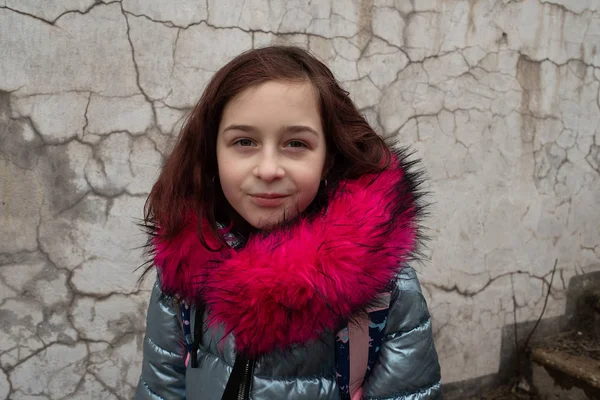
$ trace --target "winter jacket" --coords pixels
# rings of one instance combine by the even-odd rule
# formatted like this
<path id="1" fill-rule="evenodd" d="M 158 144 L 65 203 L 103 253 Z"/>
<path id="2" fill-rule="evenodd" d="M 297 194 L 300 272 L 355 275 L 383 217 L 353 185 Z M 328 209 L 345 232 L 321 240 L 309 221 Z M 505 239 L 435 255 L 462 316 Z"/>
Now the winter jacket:
<path id="1" fill-rule="evenodd" d="M 391 291 L 387 321 L 377 359 L 362 387 L 364 399 L 441 399 L 440 373 L 427 306 L 414 271 L 406 263 L 413 257 L 419 236 L 418 225 L 421 209 L 415 174 L 411 173 L 402 153 L 397 153 L 392 166 L 382 173 L 340 183 L 329 195 L 327 206 L 316 215 L 298 218 L 267 233 L 253 235 L 241 247 L 231 244 L 217 252 L 207 250 L 198 239 L 197 230 L 202 228 L 207 244 L 213 249 L 219 247 L 207 224 L 189 214 L 181 234 L 168 241 L 161 239 L 158 229 L 151 242 L 159 279 L 154 287 L 148 311 L 143 364 L 136 399 L 340 399 L 336 370 L 336 332 L 378 301 L 382 292 Z M 179 300 L 192 305 L 191 331 L 194 337 L 186 339 L 178 308 Z M 191 363 L 186 363 L 187 351 L 186 341 L 194 340 Z M 194 324 L 202 320 L 202 329 Z"/>
<path id="2" fill-rule="evenodd" d="M 229 335 L 223 340 L 224 328 L 220 327 L 213 331 L 205 324 L 205 331 L 198 353 L 198 368 L 185 367 L 186 351 L 180 319 L 174 305 L 174 299 L 163 294 L 158 281 L 153 288 L 147 319 L 147 330 L 144 342 L 144 362 L 135 400 L 186 399 L 217 400 L 221 398 L 235 359 L 235 345 L 233 335 Z M 390 309 L 384 342 L 379 355 L 380 359 L 364 389 L 364 399 L 417 400 L 442 398 L 440 384 L 440 371 L 432 334 L 430 317 L 413 268 L 405 267 L 396 281 L 391 300 Z M 334 334 L 325 334 L 321 340 L 314 340 L 310 344 L 284 352 L 271 353 L 257 364 L 252 383 L 251 399 L 339 399 L 334 370 Z M 192 321 L 195 321 L 195 309 L 192 309 Z"/>

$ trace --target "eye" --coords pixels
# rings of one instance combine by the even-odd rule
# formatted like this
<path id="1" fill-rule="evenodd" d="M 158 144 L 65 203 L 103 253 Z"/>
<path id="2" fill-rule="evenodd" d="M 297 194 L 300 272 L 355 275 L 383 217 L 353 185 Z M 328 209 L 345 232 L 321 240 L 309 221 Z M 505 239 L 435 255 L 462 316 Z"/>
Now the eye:
<path id="1" fill-rule="evenodd" d="M 237 140 L 233 143 L 233 144 L 237 146 L 246 147 L 253 146 L 254 144 L 252 140 L 245 138 Z"/>
<path id="2" fill-rule="evenodd" d="M 288 141 L 287 146 L 294 148 L 304 148 L 308 147 L 307 144 L 301 141 L 295 140 L 293 140 L 289 142 Z"/>

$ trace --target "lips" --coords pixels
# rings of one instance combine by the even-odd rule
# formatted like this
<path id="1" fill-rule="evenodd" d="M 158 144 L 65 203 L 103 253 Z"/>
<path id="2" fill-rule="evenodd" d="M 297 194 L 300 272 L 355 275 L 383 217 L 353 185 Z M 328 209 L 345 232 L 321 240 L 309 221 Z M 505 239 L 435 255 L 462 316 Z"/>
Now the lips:
<path id="1" fill-rule="evenodd" d="M 270 208 L 277 207 L 281 206 L 285 201 L 288 195 L 273 193 L 262 193 L 250 195 L 253 202 L 257 205 L 261 207 L 266 207 Z"/>

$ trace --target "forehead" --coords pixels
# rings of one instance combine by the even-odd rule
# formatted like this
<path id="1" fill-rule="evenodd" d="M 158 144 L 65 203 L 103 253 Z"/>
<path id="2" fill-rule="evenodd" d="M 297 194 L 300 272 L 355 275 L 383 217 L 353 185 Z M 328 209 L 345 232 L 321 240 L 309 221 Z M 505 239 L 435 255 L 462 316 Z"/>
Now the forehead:
<path id="1" fill-rule="evenodd" d="M 321 120 L 319 108 L 319 99 L 318 92 L 309 81 L 268 81 L 248 88 L 233 97 L 225 106 L 221 119 L 221 126 L 225 123 L 242 123 L 260 126 L 271 123 L 291 124 L 304 123 L 312 125 L 316 124 L 321 125 Z"/>

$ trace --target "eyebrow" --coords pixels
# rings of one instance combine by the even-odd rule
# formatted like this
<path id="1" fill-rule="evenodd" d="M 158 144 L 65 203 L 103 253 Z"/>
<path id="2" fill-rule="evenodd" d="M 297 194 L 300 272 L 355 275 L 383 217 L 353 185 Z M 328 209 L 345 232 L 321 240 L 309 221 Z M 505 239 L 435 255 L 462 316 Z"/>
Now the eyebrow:
<path id="1" fill-rule="evenodd" d="M 287 133 L 291 133 L 308 132 L 314 134 L 315 136 L 319 136 L 318 132 L 312 128 L 308 126 L 304 125 L 291 125 L 289 126 L 284 126 L 281 130 Z M 251 133 L 259 131 L 256 127 L 250 125 L 236 124 L 232 124 L 223 129 L 223 133 L 232 130 L 236 130 Z"/>

